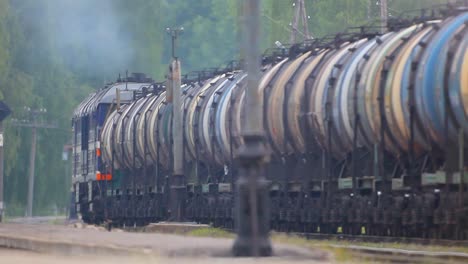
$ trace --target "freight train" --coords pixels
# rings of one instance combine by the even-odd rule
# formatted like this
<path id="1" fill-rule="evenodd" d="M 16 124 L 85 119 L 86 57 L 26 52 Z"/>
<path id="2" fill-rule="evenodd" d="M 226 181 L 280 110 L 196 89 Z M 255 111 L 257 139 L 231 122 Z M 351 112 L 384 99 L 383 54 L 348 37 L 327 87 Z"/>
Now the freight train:
<path id="1" fill-rule="evenodd" d="M 263 121 L 266 143 L 272 157 L 265 170 L 268 178 L 272 229 L 283 231 L 464 239 L 468 238 L 468 60 L 468 8 L 458 7 L 410 20 L 401 20 L 390 23 L 388 32 L 381 34 L 366 28 L 270 51 L 262 59 L 262 77 L 258 88 L 263 97 Z M 165 83 L 157 83 L 143 74 L 132 74 L 93 93 L 76 108 L 73 119 L 73 190 L 76 208 L 85 222 L 92 223 L 110 222 L 114 225 L 140 225 L 170 219 L 169 198 L 169 184 L 172 162 L 172 111 L 181 111 L 183 115 L 184 170 L 187 179 L 185 208 L 187 220 L 230 228 L 234 226 L 234 204 L 237 173 L 236 150 L 244 143 L 240 133 L 245 117 L 246 73 L 234 64 L 229 67 L 187 75 L 182 79 L 183 106 L 175 110 L 166 99 Z"/>

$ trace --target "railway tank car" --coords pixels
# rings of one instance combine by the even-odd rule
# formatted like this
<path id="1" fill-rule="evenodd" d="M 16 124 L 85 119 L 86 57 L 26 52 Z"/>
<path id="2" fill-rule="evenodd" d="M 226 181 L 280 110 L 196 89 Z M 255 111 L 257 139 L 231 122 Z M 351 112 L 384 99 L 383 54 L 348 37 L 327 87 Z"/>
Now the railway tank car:
<path id="1" fill-rule="evenodd" d="M 281 231 L 360 234 L 468 239 L 468 198 L 466 188 L 468 180 L 468 78 L 468 12 L 466 8 L 455 8 L 442 15 L 395 22 L 387 33 L 381 34 L 364 30 L 293 46 L 288 50 L 280 49 L 264 57 L 262 78 L 258 87 L 263 97 L 263 121 L 267 145 L 271 152 L 271 161 L 267 167 L 267 176 L 270 182 L 271 226 Z M 97 161 L 78 171 L 86 158 L 75 158 L 74 183 L 75 201 L 85 221 L 98 223 L 111 220 L 113 224 L 143 224 L 168 218 L 168 179 L 171 169 L 172 111 L 183 111 L 183 123 L 185 174 L 188 182 L 186 208 L 188 220 L 228 227 L 233 227 L 234 188 L 236 176 L 235 150 L 243 143 L 240 133 L 245 117 L 246 73 L 234 67 L 208 72 L 200 72 L 193 78 L 185 78 L 182 86 L 183 102 L 181 109 L 172 109 L 172 104 L 167 102 L 164 84 L 135 79 L 130 82 L 112 84 L 88 98 L 76 110 L 74 120 L 75 142 L 74 157 L 83 157 L 86 152 L 97 157 Z M 118 92 L 127 94 L 128 100 L 115 107 Z M 124 84 L 134 88 L 124 90 Z"/>

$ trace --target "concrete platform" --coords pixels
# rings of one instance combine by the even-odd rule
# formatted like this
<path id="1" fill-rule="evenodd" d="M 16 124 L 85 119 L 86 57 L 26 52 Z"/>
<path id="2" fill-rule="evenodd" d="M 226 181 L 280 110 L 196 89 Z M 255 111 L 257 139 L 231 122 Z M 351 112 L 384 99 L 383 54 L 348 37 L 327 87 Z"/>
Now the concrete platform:
<path id="1" fill-rule="evenodd" d="M 150 233 L 137 233 L 118 231 L 108 232 L 100 228 L 92 226 L 83 226 L 83 228 L 74 228 L 69 226 L 53 225 L 7 224 L 0 224 L 0 247 L 14 248 L 56 255 L 81 256 L 122 256 L 155 257 L 167 259 L 185 259 L 191 263 L 197 263 L 197 260 L 216 260 L 215 263 L 229 263 L 233 261 L 243 260 L 239 264 L 248 259 L 231 258 L 232 239 L 226 239 L 204 238 L 175 235 Z M 313 251 L 303 248 L 286 245 L 275 245 L 274 250 L 275 256 L 263 259 L 267 263 L 325 263 L 331 260 L 330 255 L 323 251 Z"/>
<path id="2" fill-rule="evenodd" d="M 245 258 L 241 259 L 227 258 L 170 258 L 158 256 L 92 256 L 90 255 L 80 256 L 50 255 L 32 252 L 27 252 L 16 250 L 4 249 L 0 248 L 0 263 L 5 264 L 27 264 L 31 263 L 38 264 L 81 264 L 85 263 L 100 264 L 180 264 L 184 263 L 197 264 L 238 264 L 236 263 L 245 264 L 267 264 L 271 263 L 276 264 L 287 264 L 292 262 L 287 260 L 273 259 L 263 259 Z M 313 261 L 311 262 L 302 262 L 305 263 L 317 263 Z"/>

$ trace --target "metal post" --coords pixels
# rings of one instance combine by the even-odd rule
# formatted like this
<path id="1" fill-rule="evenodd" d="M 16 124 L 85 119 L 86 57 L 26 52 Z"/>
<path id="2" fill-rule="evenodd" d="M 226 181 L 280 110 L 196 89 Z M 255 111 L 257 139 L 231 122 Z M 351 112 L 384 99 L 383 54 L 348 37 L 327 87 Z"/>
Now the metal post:
<path id="1" fill-rule="evenodd" d="M 308 24 L 308 18 L 307 14 L 304 0 L 295 0 L 293 4 L 295 10 L 294 11 L 293 22 L 290 24 L 292 28 L 290 36 L 290 44 L 295 44 L 298 42 L 297 39 L 298 33 L 302 35 L 304 39 L 304 40 L 313 39 L 309 31 Z M 303 32 L 299 30 L 299 20 L 302 22 Z"/>
<path id="2" fill-rule="evenodd" d="M 172 90 L 173 101 L 172 102 L 172 118 L 173 154 L 173 174 L 170 180 L 171 192 L 170 206 L 171 210 L 171 221 L 183 221 L 185 218 L 185 213 L 186 185 L 185 180 L 183 158 L 184 154 L 183 141 L 183 123 L 182 125 L 183 118 L 181 109 L 182 109 L 181 73 L 181 67 L 179 59 L 175 55 L 175 43 L 178 36 L 183 32 L 183 28 L 177 28 L 175 29 L 167 29 L 167 32 L 171 34 L 172 40 L 172 52 L 173 62 L 172 60 L 169 76 L 169 86 Z"/>
<path id="3" fill-rule="evenodd" d="M 236 201 L 237 219 L 237 236 L 233 248 L 234 256 L 269 256 L 273 253 L 269 237 L 269 207 L 268 184 L 265 178 L 264 164 L 268 158 L 264 143 L 263 114 L 262 110 L 263 106 L 262 96 L 259 92 L 258 87 L 260 76 L 260 53 L 258 40 L 260 31 L 260 0 L 244 0 L 242 8 L 243 12 L 242 17 L 244 24 L 242 49 L 245 56 L 245 66 L 248 74 L 247 79 L 245 110 L 248 114 L 242 132 L 244 143 L 238 151 L 238 158 L 240 165 L 237 187 L 238 196 Z"/>
<path id="4" fill-rule="evenodd" d="M 62 161 L 64 161 L 66 180 L 66 186 L 70 186 L 70 190 L 68 198 L 69 198 L 69 202 L 67 216 L 69 220 L 76 219 L 77 219 L 77 215 L 76 213 L 74 204 L 75 196 L 72 179 L 71 166 L 70 160 L 73 156 L 73 141 L 70 142 L 72 143 L 64 145 L 63 150 L 62 157 Z"/>
<path id="5" fill-rule="evenodd" d="M 4 200 L 3 187 L 3 183 L 4 173 L 3 175 L 4 170 L 3 143 L 3 125 L 1 120 L 0 122 L 0 223 L 2 222 L 3 216 L 3 206 Z"/>
<path id="6" fill-rule="evenodd" d="M 173 194 L 171 201 L 172 205 L 170 211 L 174 214 L 170 217 L 175 221 L 183 221 L 185 217 L 184 213 L 185 209 L 184 203 L 185 201 L 185 194 L 186 188 L 184 171 L 183 156 L 184 149 L 183 148 L 183 138 L 182 115 L 181 109 L 182 105 L 180 60 L 175 59 L 172 64 L 172 82 L 174 102 L 173 103 L 173 142 L 173 176 L 171 180 L 171 190 Z"/>
<path id="7" fill-rule="evenodd" d="M 292 29 L 290 37 L 290 44 L 295 44 L 297 39 L 297 32 L 299 29 L 298 30 L 300 11 L 300 2 L 298 1 L 294 1 L 294 13 L 293 22 L 291 23 Z"/>
<path id="8" fill-rule="evenodd" d="M 372 14 L 371 7 L 373 0 L 367 0 L 367 21 L 370 22 Z"/>
<path id="9" fill-rule="evenodd" d="M 386 0 L 380 0 L 380 7 L 381 25 L 381 33 L 385 33 L 387 31 L 388 19 L 388 1 Z"/>
<path id="10" fill-rule="evenodd" d="M 4 203 L 4 195 L 3 190 L 4 190 L 3 186 L 4 178 L 4 158 L 3 153 L 4 155 L 3 148 L 4 143 L 3 130 L 3 126 L 2 122 L 11 112 L 11 111 L 7 105 L 2 101 L 0 101 L 0 223 L 1 223 L 3 219 Z"/>
<path id="11" fill-rule="evenodd" d="M 34 189 L 34 185 L 35 163 L 36 147 L 37 133 L 37 127 L 35 126 L 36 122 L 36 117 L 37 116 L 33 115 L 33 123 L 31 139 L 31 148 L 30 152 L 29 169 L 28 193 L 27 208 L 27 217 L 32 217 L 33 203 Z"/>
<path id="12" fill-rule="evenodd" d="M 463 208 L 464 198 L 464 189 L 465 187 L 464 176 L 464 130 L 465 129 L 461 128 L 459 130 L 459 140 L 458 138 L 459 144 L 459 164 L 460 176 L 459 191 L 458 189 L 459 195 L 459 199 L 458 204 L 459 202 L 459 208 Z"/>
<path id="13" fill-rule="evenodd" d="M 177 59 L 176 52 L 176 42 L 179 35 L 183 33 L 184 29 L 185 28 L 181 27 L 179 28 L 166 28 L 166 32 L 171 35 L 171 41 L 172 53 L 172 57 L 173 59 Z"/>
<path id="14" fill-rule="evenodd" d="M 135 118 L 141 114 L 137 112 L 138 113 L 134 116 L 132 121 L 133 125 L 133 129 L 132 152 L 133 159 L 132 161 L 134 170 L 132 172 L 132 183 L 133 187 L 132 194 L 133 192 L 132 201 L 133 213 L 134 223 L 135 227 L 138 219 L 137 214 L 138 213 L 137 206 L 137 202 L 138 196 L 137 192 L 136 181 L 137 173 L 139 174 L 135 168 L 136 168 L 136 139 L 136 125 Z"/>
<path id="15" fill-rule="evenodd" d="M 302 22 L 304 30 L 304 36 L 305 40 L 310 39 L 311 39 L 311 37 L 308 26 L 308 18 L 307 14 L 304 0 L 300 0 L 300 4 L 301 12 Z"/>

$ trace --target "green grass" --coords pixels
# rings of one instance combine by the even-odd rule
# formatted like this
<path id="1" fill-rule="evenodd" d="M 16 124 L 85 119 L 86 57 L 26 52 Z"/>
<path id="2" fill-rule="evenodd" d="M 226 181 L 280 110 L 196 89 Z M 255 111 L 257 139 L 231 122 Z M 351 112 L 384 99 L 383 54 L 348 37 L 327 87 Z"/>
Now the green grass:
<path id="1" fill-rule="evenodd" d="M 230 232 L 223 229 L 217 228 L 207 227 L 209 228 L 200 228 L 192 230 L 186 233 L 185 235 L 199 237 L 204 237 L 223 238 L 234 238 L 235 234 Z"/>
<path id="2" fill-rule="evenodd" d="M 57 219 L 52 219 L 48 221 L 48 224 L 53 225 L 64 225 L 65 221 L 66 218 L 55 218 Z"/>
<path id="3" fill-rule="evenodd" d="M 283 233 L 279 233 L 271 232 L 271 240 L 274 242 L 284 244 L 292 245 L 300 247 L 307 248 L 313 250 L 323 250 L 329 252 L 333 255 L 336 262 L 349 262 L 352 258 L 350 251 L 343 248 L 336 248 L 332 247 L 332 244 L 328 243 L 316 243 L 322 241 L 312 240 L 308 240 L 304 238 L 295 235 L 291 235 Z"/>

